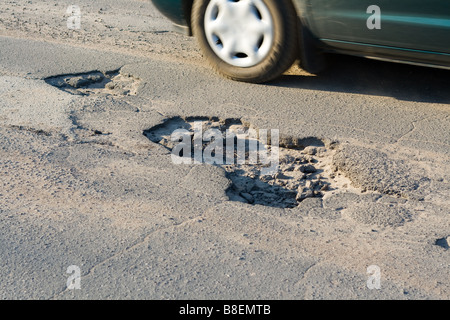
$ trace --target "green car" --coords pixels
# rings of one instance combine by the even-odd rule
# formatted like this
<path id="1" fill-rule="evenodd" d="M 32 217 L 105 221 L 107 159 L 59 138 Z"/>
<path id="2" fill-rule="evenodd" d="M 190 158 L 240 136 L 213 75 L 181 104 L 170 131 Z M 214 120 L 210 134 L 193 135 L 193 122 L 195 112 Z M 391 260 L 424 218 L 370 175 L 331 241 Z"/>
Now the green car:
<path id="1" fill-rule="evenodd" d="M 316 73 L 324 69 L 326 53 L 340 53 L 379 59 L 383 60 L 450 69 L 450 0 L 444 0 L 267 0 L 152 0 L 155 6 L 181 30 L 187 34 L 195 36 L 205 57 L 216 71 L 225 76 L 235 80 L 257 83 L 265 82 L 274 79 L 290 68 L 295 61 L 299 60 L 302 68 L 312 73 Z"/>

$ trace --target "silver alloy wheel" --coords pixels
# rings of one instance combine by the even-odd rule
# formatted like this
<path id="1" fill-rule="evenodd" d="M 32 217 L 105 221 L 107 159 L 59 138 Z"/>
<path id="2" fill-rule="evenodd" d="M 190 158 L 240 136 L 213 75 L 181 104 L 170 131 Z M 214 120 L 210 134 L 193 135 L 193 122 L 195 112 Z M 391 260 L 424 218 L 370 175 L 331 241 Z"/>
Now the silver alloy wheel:
<path id="1" fill-rule="evenodd" d="M 204 22 L 206 38 L 210 46 L 218 57 L 230 65 L 237 67 L 247 68 L 255 66 L 264 60 L 269 53 L 272 47 L 274 39 L 274 26 L 272 17 L 270 11 L 262 0 L 211 0 L 206 9 Z"/>

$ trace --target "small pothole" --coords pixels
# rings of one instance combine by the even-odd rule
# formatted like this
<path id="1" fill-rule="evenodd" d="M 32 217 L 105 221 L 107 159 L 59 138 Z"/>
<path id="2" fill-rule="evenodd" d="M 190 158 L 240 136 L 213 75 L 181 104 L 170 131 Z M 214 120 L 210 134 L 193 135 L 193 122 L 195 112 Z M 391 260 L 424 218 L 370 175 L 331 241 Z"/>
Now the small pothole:
<path id="1" fill-rule="evenodd" d="M 435 241 L 435 245 L 439 246 L 447 250 L 450 248 L 450 236 L 447 237 L 438 239 Z"/>
<path id="2" fill-rule="evenodd" d="M 104 72 L 94 71 L 93 72 L 78 74 L 71 74 L 52 77 L 45 79 L 47 83 L 64 91 L 76 95 L 81 95 L 85 96 L 92 95 L 104 95 L 123 96 L 136 95 L 140 80 L 128 74 L 124 74 L 117 71 Z"/>
<path id="3" fill-rule="evenodd" d="M 231 119 L 221 120 L 217 118 L 182 118 L 176 117 L 166 121 L 162 124 L 145 131 L 144 134 L 153 142 L 162 145 L 171 151 L 173 151 L 179 140 L 172 141 L 172 133 L 180 129 L 188 132 L 192 140 L 190 157 L 194 159 L 194 124 L 201 122 L 202 132 L 212 129 L 219 130 L 225 138 L 227 132 L 233 132 L 245 140 L 245 163 L 237 164 L 236 146 L 238 141 L 233 145 L 234 163 L 224 161 L 216 165 L 222 167 L 226 172 L 227 177 L 232 181 L 231 187 L 226 191 L 231 201 L 238 201 L 250 204 L 286 208 L 294 208 L 307 198 L 322 198 L 325 194 L 339 190 L 352 188 L 350 180 L 335 170 L 332 161 L 337 145 L 333 143 L 327 143 L 320 139 L 316 138 L 299 139 L 280 137 L 279 144 L 278 170 L 269 174 L 263 174 L 263 169 L 267 167 L 267 163 L 255 162 L 249 163 L 252 136 L 248 134 L 250 129 L 258 132 L 257 137 L 259 145 L 263 145 L 267 152 L 271 152 L 270 135 L 265 145 L 261 138 L 261 131 L 238 119 Z M 206 149 L 214 141 L 206 142 L 202 141 L 202 150 Z M 227 146 L 224 142 L 223 157 L 227 152 Z"/>

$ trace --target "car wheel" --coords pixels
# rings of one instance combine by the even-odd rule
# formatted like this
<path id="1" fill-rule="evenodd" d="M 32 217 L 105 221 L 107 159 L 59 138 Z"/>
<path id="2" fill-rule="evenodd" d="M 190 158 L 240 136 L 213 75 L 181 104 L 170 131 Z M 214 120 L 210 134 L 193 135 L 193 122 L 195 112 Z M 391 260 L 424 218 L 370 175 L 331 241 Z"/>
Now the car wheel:
<path id="1" fill-rule="evenodd" d="M 216 71 L 225 76 L 234 80 L 256 83 L 267 82 L 279 76 L 293 64 L 297 57 L 297 18 L 295 9 L 290 0 L 195 0 L 192 9 L 192 30 L 198 41 L 201 49 L 205 57 Z"/>

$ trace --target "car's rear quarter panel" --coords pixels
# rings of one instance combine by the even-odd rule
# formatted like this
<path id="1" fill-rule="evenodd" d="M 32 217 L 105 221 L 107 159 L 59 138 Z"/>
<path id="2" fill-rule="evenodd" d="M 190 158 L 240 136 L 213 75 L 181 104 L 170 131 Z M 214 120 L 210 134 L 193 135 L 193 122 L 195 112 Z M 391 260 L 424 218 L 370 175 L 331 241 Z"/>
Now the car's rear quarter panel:
<path id="1" fill-rule="evenodd" d="M 176 24 L 183 26 L 187 26 L 190 17 L 186 13 L 186 7 L 190 1 L 174 0 L 152 0 L 152 2 L 159 11 L 173 22 Z"/>

